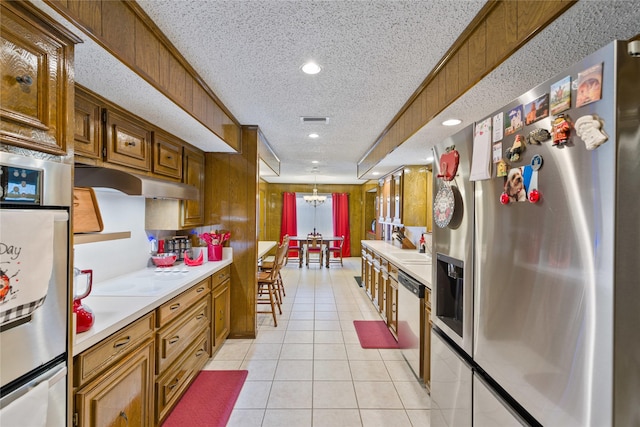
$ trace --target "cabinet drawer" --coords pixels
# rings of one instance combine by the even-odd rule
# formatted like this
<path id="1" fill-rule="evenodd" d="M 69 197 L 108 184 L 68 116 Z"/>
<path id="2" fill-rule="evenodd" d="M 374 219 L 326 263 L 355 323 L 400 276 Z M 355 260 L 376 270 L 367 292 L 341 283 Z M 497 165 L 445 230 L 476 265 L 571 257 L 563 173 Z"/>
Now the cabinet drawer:
<path id="1" fill-rule="evenodd" d="M 206 363 L 208 359 L 209 337 L 210 331 L 206 328 L 197 338 L 192 346 L 185 352 L 180 357 L 164 374 L 158 377 L 156 384 L 156 421 L 158 425 L 168 414 L 174 405 L 201 369 Z"/>
<path id="2" fill-rule="evenodd" d="M 172 320 L 176 318 L 181 314 L 187 311 L 193 304 L 195 302 L 209 293 L 210 289 L 210 278 L 207 278 L 194 286 L 161 306 L 157 310 L 157 326 L 161 327 L 167 324 Z"/>
<path id="3" fill-rule="evenodd" d="M 230 278 L 230 266 L 226 266 L 217 272 L 213 274 L 213 283 L 212 288 L 215 288 L 221 284 L 226 280 Z"/>
<path id="4" fill-rule="evenodd" d="M 211 323 L 210 318 L 210 299 L 206 298 L 192 308 L 165 329 L 159 331 L 157 335 L 157 368 L 156 372 L 160 374 L 193 342 L 193 338 L 198 335 L 201 331 L 207 329 Z"/>
<path id="5" fill-rule="evenodd" d="M 101 372 L 118 360 L 127 352 L 153 333 L 154 329 L 155 319 L 154 312 L 149 314 L 138 320 L 114 334 L 100 343 L 87 350 L 76 357 L 74 363 L 74 386 L 80 386 L 97 374 Z"/>

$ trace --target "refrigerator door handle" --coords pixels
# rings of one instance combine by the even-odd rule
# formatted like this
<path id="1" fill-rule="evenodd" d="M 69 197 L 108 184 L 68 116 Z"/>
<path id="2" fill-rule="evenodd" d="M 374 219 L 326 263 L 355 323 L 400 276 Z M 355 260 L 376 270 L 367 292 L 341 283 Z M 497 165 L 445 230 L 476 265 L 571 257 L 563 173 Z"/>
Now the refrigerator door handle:
<path id="1" fill-rule="evenodd" d="M 67 370 L 67 366 L 59 366 L 58 368 L 54 368 L 48 371 L 31 381 L 26 383 L 9 394 L 0 398 L 0 408 L 5 407 L 30 391 L 44 381 L 49 381 L 49 388 L 50 388 L 59 381 L 66 378 Z"/>

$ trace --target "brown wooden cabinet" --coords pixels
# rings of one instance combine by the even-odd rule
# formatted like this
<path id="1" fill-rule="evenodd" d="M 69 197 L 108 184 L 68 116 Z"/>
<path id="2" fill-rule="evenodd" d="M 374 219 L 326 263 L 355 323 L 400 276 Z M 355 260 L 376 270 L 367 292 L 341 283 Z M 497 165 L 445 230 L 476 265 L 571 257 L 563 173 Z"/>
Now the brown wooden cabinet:
<path id="1" fill-rule="evenodd" d="M 205 180 L 205 158 L 204 153 L 197 149 L 185 146 L 183 156 L 184 167 L 183 168 L 183 183 L 195 186 L 200 190 L 200 195 L 199 200 L 189 200 L 181 201 L 181 220 L 183 228 L 188 228 L 200 226 L 204 224 L 204 202 Z"/>
<path id="2" fill-rule="evenodd" d="M 81 156 L 93 159 L 101 159 L 102 155 L 102 149 L 103 129 L 101 116 L 102 106 L 100 100 L 87 91 L 77 88 L 75 95 L 75 117 L 74 140 L 74 153 L 76 157 Z"/>
<path id="3" fill-rule="evenodd" d="M 432 327 L 431 316 L 431 290 L 427 288 L 425 291 L 424 306 L 424 325 L 423 348 L 423 379 L 427 389 L 430 389 L 430 383 L 431 373 L 430 369 L 431 343 L 431 331 Z"/>
<path id="4" fill-rule="evenodd" d="M 114 110 L 106 110 L 105 125 L 105 136 L 104 147 L 105 161 L 115 164 L 144 171 L 151 171 L 151 162 L 152 158 L 151 147 L 151 131 L 145 123 L 137 120 L 131 116 L 123 112 Z"/>
<path id="5" fill-rule="evenodd" d="M 142 426 L 151 426 L 153 418 L 153 393 L 155 344 L 152 333 L 155 321 L 154 313 L 150 313 L 77 356 L 74 360 L 74 386 L 77 386 L 74 395 L 74 425 L 80 427 L 123 426 L 131 425 Z"/>
<path id="6" fill-rule="evenodd" d="M 210 354 L 210 332 L 212 323 L 210 292 L 212 280 L 210 276 L 159 307 L 156 311 L 158 322 L 158 329 L 156 335 L 156 372 L 158 376 L 155 385 L 155 422 L 159 425 L 166 417 L 208 359 Z"/>
<path id="7" fill-rule="evenodd" d="M 398 268 L 389 262 L 389 272 L 388 287 L 386 295 L 386 318 L 387 324 L 392 333 L 397 337 L 398 323 L 398 309 L 397 305 L 398 299 Z"/>
<path id="8" fill-rule="evenodd" d="M 0 142 L 58 155 L 66 155 L 69 120 L 73 106 L 73 62 L 74 43 L 79 43 L 79 39 L 63 28 L 51 23 L 36 9 L 25 2 L 1 2 L 0 7 L 0 19 L 2 31 L 0 37 L 0 56 L 2 64 L 2 75 L 0 79 Z"/>
<path id="9" fill-rule="evenodd" d="M 180 180 L 182 179 L 183 159 L 182 152 L 183 148 L 183 144 L 176 138 L 160 131 L 153 131 L 153 173 L 159 175 Z"/>
<path id="10" fill-rule="evenodd" d="M 212 307 L 213 307 L 212 318 L 212 356 L 219 349 L 229 335 L 230 329 L 230 307 L 231 303 L 230 294 L 230 267 L 226 267 L 213 276 Z"/>

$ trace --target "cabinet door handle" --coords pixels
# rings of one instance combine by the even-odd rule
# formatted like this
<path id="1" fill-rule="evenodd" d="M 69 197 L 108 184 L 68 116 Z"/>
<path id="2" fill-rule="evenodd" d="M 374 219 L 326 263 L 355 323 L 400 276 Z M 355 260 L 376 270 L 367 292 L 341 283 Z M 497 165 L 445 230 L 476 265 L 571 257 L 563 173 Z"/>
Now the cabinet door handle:
<path id="1" fill-rule="evenodd" d="M 197 357 L 201 356 L 204 352 L 205 354 L 205 350 L 203 349 L 199 349 L 195 354 L 196 358 Z"/>
<path id="2" fill-rule="evenodd" d="M 126 146 L 128 146 L 135 147 L 136 143 L 135 141 L 127 141 L 123 144 Z"/>
<path id="3" fill-rule="evenodd" d="M 23 84 L 24 85 L 29 86 L 33 83 L 33 79 L 29 75 L 26 75 L 22 76 L 16 76 L 15 79 L 19 84 Z"/>
<path id="4" fill-rule="evenodd" d="M 180 378 L 179 377 L 175 379 L 172 384 L 168 385 L 167 387 L 170 391 L 174 389 L 179 383 L 180 382 Z"/>
<path id="5" fill-rule="evenodd" d="M 204 316 L 205 318 L 205 314 L 203 313 L 201 313 L 196 316 L 196 320 L 199 320 L 203 318 Z"/>
<path id="6" fill-rule="evenodd" d="M 170 311 L 174 311 L 180 308 L 181 304 L 179 303 L 177 303 L 171 306 L 170 307 Z"/>
<path id="7" fill-rule="evenodd" d="M 204 291 L 205 289 L 205 287 L 201 287 L 197 289 L 197 293 L 200 293 Z"/>
<path id="8" fill-rule="evenodd" d="M 113 346 L 114 348 L 118 348 L 128 344 L 129 343 L 131 339 L 130 336 L 127 336 L 115 342 Z"/>
<path id="9" fill-rule="evenodd" d="M 124 419 L 124 420 L 128 425 L 128 418 L 125 412 L 123 411 L 121 411 L 119 415 L 119 417 Z"/>
<path id="10" fill-rule="evenodd" d="M 179 341 L 180 337 L 177 335 L 169 339 L 168 343 L 171 345 L 174 344 Z"/>

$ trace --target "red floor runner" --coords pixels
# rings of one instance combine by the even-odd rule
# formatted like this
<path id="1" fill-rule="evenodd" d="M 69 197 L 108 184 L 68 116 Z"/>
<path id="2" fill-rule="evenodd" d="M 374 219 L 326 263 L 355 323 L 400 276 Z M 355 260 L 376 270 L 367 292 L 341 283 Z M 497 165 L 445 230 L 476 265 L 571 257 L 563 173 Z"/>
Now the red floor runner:
<path id="1" fill-rule="evenodd" d="M 248 374 L 248 370 L 229 370 L 227 371 L 201 371 L 162 425 L 164 427 L 193 427 L 204 426 L 209 427 L 226 426 L 236 401 Z"/>
<path id="2" fill-rule="evenodd" d="M 364 321 L 360 320 L 354 320 L 353 322 L 362 348 L 389 349 L 395 349 L 399 348 L 398 344 L 389 330 L 385 322 L 381 320 L 377 321 L 368 320 Z"/>

